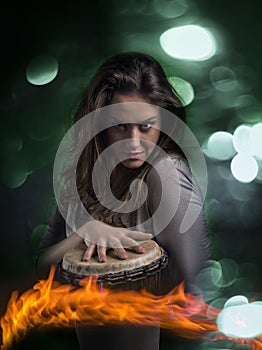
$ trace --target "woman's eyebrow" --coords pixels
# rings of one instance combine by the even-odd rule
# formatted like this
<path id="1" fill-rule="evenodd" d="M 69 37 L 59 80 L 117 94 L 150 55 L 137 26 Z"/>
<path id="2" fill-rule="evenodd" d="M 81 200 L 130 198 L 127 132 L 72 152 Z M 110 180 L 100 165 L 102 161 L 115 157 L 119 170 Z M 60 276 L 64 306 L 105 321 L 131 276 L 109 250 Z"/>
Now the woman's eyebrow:
<path id="1" fill-rule="evenodd" d="M 149 122 L 155 121 L 159 119 L 159 116 L 152 116 L 154 117 L 150 117 L 150 118 L 138 121 L 134 121 L 134 124 L 141 124 Z M 123 120 L 115 118 L 116 117 L 110 117 L 112 123 L 113 122 L 119 124 L 128 124 L 131 122 L 127 122 Z"/>
<path id="2" fill-rule="evenodd" d="M 151 117 L 143 121 L 144 122 L 157 121 L 155 120 L 159 119 L 159 116 L 155 116 Z"/>

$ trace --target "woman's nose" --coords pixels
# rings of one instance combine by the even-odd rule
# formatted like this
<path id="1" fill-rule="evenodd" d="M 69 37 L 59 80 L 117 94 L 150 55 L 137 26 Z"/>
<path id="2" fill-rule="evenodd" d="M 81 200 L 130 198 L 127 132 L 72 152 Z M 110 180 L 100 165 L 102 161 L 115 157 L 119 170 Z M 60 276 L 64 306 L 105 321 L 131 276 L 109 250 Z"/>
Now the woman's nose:
<path id="1" fill-rule="evenodd" d="M 141 136 L 139 128 L 137 125 L 130 125 L 129 136 L 129 141 L 132 148 L 136 148 L 140 146 L 140 142 Z"/>

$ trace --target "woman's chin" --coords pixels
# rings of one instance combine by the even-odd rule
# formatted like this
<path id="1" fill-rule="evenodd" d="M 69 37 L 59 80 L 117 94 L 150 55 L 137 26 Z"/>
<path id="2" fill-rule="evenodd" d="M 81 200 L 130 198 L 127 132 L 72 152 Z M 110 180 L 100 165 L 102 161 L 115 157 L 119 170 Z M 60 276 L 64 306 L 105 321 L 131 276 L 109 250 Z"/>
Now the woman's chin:
<path id="1" fill-rule="evenodd" d="M 122 165 L 127 168 L 134 169 L 141 167 L 144 163 L 144 160 L 140 159 L 127 159 L 123 161 L 122 160 Z"/>

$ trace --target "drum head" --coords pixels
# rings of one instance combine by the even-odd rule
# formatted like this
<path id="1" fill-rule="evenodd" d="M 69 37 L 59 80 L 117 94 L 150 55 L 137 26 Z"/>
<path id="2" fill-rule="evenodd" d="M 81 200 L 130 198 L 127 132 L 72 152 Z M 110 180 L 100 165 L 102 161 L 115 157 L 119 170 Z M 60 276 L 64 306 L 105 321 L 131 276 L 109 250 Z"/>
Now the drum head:
<path id="1" fill-rule="evenodd" d="M 151 266 L 154 262 L 159 260 L 163 254 L 163 251 L 154 240 L 149 240 L 141 244 L 145 250 L 145 254 L 139 254 L 127 249 L 126 248 L 128 259 L 122 260 L 113 257 L 112 250 L 107 251 L 107 260 L 104 264 L 97 261 L 96 257 L 92 257 L 90 261 L 86 262 L 82 261 L 86 248 L 86 246 L 82 245 L 80 247 L 69 250 L 64 256 L 62 263 L 62 269 L 70 273 L 84 277 L 92 275 L 97 275 L 101 276 L 109 274 L 115 274 L 126 271 L 130 272 L 146 266 Z"/>

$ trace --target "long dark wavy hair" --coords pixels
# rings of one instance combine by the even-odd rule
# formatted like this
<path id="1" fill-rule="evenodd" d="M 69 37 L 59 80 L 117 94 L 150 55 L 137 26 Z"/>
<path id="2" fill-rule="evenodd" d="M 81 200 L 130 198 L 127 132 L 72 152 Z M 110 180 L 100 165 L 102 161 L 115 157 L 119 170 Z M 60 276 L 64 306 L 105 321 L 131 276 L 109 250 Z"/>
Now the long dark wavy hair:
<path id="1" fill-rule="evenodd" d="M 150 103 L 165 109 L 169 111 L 185 121 L 185 111 L 181 99 L 170 83 L 161 65 L 152 57 L 146 54 L 137 52 L 128 52 L 114 55 L 105 61 L 99 68 L 82 95 L 72 122 L 76 122 L 89 113 L 108 105 L 110 105 L 113 97 L 116 92 L 125 94 L 134 93 L 140 95 Z M 87 145 L 81 155 L 78 162 L 76 177 L 78 191 L 80 198 L 94 218 L 114 226 L 125 226 L 124 222 L 130 221 L 129 214 L 121 214 L 116 210 L 110 210 L 104 207 L 96 197 L 92 184 L 92 172 L 95 163 L 105 147 L 103 133 L 103 131 L 94 137 Z M 130 193 L 129 188 L 130 184 L 135 178 L 144 180 L 151 167 L 146 161 L 139 169 L 130 169 L 130 176 L 129 181 L 121 182 L 121 174 L 117 174 L 117 170 L 111 174 L 111 190 L 119 200 L 123 203 L 130 199 Z M 183 153 L 179 148 L 167 135 L 162 132 L 161 133 L 157 144 L 166 152 L 179 154 L 183 157 Z M 94 126 L 91 121 L 89 127 L 91 133 Z M 136 195 L 139 196 L 139 188 Z"/>

